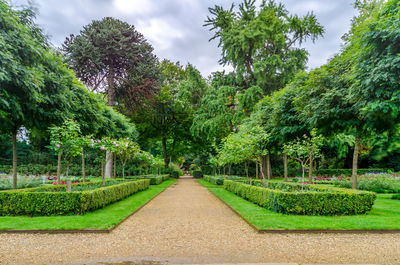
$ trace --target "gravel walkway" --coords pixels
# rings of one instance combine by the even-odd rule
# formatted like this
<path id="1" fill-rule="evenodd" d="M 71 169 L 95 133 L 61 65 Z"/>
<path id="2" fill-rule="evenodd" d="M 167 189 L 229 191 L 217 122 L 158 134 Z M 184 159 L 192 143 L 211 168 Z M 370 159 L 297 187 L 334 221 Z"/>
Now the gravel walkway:
<path id="1" fill-rule="evenodd" d="M 274 263 L 363 264 L 400 264 L 400 234 L 367 234 L 363 235 L 337 234 L 258 234 L 206 189 L 192 179 L 181 179 L 121 225 L 110 234 L 0 234 L 0 264 L 136 264 L 125 261 L 159 261 L 163 263 L 257 263 L 263 262 Z M 152 262 L 143 262 L 139 264 L 156 264 Z"/>

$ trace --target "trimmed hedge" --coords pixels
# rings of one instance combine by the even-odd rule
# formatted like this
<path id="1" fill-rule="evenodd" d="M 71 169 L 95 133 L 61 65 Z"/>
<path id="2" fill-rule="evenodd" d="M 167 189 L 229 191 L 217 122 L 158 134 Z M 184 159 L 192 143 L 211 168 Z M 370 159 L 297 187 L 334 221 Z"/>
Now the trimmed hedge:
<path id="1" fill-rule="evenodd" d="M 211 184 L 218 185 L 223 185 L 224 181 L 224 178 L 221 176 L 215 176 L 205 175 L 204 177 L 204 181 L 205 180 L 211 183 Z"/>
<path id="2" fill-rule="evenodd" d="M 81 214 L 98 209 L 127 197 L 139 191 L 147 189 L 150 184 L 150 180 L 139 180 L 135 181 L 130 181 L 105 187 L 97 188 L 93 190 L 66 192 L 66 185 L 58 185 L 20 190 L 4 191 L 0 192 L 0 216 L 11 215 L 22 215 L 37 216 L 58 215 Z M 79 186 L 88 186 L 94 183 L 86 183 L 84 184 L 75 184 L 74 187 Z"/>
<path id="3" fill-rule="evenodd" d="M 169 179 L 169 175 L 143 175 L 141 176 L 129 176 L 124 178 L 127 179 L 150 179 L 150 185 L 156 185 L 160 184 L 164 181 Z"/>
<path id="4" fill-rule="evenodd" d="M 224 184 L 224 180 L 233 180 L 239 182 L 248 182 L 249 180 L 248 178 L 236 176 L 220 176 L 222 175 L 214 176 L 206 175 L 202 178 L 212 184 L 217 185 L 222 185 Z M 253 181 L 255 181 L 254 179 Z"/>
<path id="5" fill-rule="evenodd" d="M 173 178 L 178 179 L 180 175 L 180 172 L 178 171 L 172 171 L 171 174 L 171 178 Z"/>
<path id="6" fill-rule="evenodd" d="M 199 179 L 197 178 L 202 178 L 203 176 L 203 175 L 202 171 L 196 170 L 195 172 L 194 170 L 192 174 L 194 178 Z"/>
<path id="7" fill-rule="evenodd" d="M 297 184 L 286 183 L 270 182 L 268 188 L 250 185 L 229 180 L 224 180 L 224 188 L 243 198 L 259 205 L 267 209 L 280 213 L 288 214 L 311 215 L 346 215 L 363 214 L 370 211 L 376 198 L 376 194 L 370 192 L 326 187 L 314 185 L 304 185 L 305 190 L 301 192 L 301 185 Z"/>

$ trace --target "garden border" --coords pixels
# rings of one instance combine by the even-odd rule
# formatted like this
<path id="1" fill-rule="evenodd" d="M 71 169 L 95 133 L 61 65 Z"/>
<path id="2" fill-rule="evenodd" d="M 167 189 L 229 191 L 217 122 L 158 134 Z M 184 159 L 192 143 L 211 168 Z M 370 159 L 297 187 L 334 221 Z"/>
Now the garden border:
<path id="1" fill-rule="evenodd" d="M 210 188 L 204 186 L 198 183 L 205 188 L 214 196 L 218 199 L 229 208 L 238 216 L 243 220 L 259 234 L 283 234 L 287 233 L 300 234 L 316 234 L 320 233 L 331 234 L 366 234 L 370 233 L 377 234 L 395 234 L 400 233 L 400 229 L 387 229 L 389 230 L 381 229 L 367 229 L 353 230 L 355 229 L 348 230 L 342 229 L 344 230 L 332 229 L 291 229 L 287 230 L 281 229 L 259 229 L 248 220 L 241 214 L 237 211 L 230 205 L 222 199 L 212 192 L 211 193 Z M 236 194 L 233 195 L 237 196 Z"/>
<path id="2" fill-rule="evenodd" d="M 25 234 L 23 233 L 30 234 L 67 234 L 88 233 L 93 233 L 95 234 L 100 233 L 98 234 L 110 233 L 118 227 L 130 217 L 132 216 L 139 211 L 154 199 L 157 197 L 169 188 L 174 185 L 176 185 L 176 181 L 169 186 L 138 208 L 113 226 L 107 229 L 71 229 L 63 230 L 59 229 L 47 230 L 12 230 L 0 230 L 0 234 Z"/>

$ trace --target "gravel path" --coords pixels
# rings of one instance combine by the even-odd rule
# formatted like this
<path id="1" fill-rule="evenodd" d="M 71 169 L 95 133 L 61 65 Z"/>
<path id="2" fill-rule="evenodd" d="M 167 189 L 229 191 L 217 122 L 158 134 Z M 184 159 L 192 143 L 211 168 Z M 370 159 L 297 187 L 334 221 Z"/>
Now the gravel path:
<path id="1" fill-rule="evenodd" d="M 181 179 L 157 197 L 110 234 L 0 234 L 0 264 L 135 264 L 124 261 L 159 261 L 163 263 L 257 263 L 264 262 L 273 263 L 364 264 L 400 264 L 400 234 L 366 234 L 362 235 L 348 234 L 258 234 L 206 189 L 192 179 Z M 140 264 L 156 264 L 150 262 Z"/>

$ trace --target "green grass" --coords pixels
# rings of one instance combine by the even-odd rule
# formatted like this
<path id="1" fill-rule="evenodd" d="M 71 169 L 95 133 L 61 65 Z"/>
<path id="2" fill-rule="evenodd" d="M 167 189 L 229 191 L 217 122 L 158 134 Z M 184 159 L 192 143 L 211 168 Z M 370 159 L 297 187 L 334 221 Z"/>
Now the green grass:
<path id="1" fill-rule="evenodd" d="M 55 230 L 90 229 L 100 229 L 104 230 L 109 229 L 157 195 L 171 185 L 176 182 L 176 179 L 170 179 L 158 185 L 151 185 L 148 189 L 135 194 L 125 199 L 98 210 L 82 215 L 60 216 L 54 216 L 32 217 L 21 216 L 11 217 L 5 216 L 0 217 L 0 230 Z"/>
<path id="2" fill-rule="evenodd" d="M 245 218 L 256 227 L 261 230 L 265 230 L 278 229 L 282 230 L 299 229 L 310 229 L 314 230 L 323 229 L 353 230 L 354 229 L 359 230 L 366 229 L 370 230 L 375 229 L 400 229 L 400 201 L 391 199 L 392 194 L 379 194 L 371 211 L 367 215 L 345 216 L 310 216 L 288 215 L 280 214 L 261 207 L 251 202 L 247 201 L 236 195 L 222 188 L 211 187 L 209 183 L 205 186 L 214 194 L 220 198 L 241 214 Z M 204 181 L 198 181 L 202 185 Z"/>

